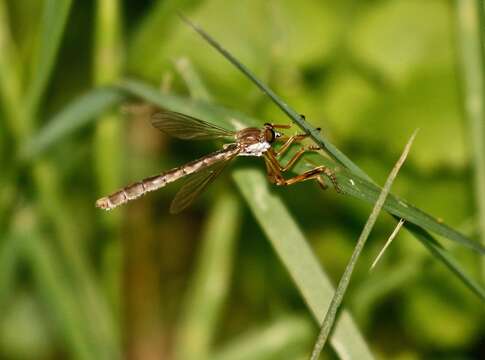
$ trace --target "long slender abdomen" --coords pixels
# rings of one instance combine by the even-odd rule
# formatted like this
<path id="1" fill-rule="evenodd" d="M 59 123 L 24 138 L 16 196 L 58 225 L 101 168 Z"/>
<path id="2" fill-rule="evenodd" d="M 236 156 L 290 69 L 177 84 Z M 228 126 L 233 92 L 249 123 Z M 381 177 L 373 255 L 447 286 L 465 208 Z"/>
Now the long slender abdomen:
<path id="1" fill-rule="evenodd" d="M 231 147 L 218 151 L 174 169 L 162 173 L 157 175 L 146 178 L 140 181 L 127 186 L 110 195 L 101 198 L 96 201 L 96 207 L 106 210 L 110 210 L 137 198 L 147 193 L 161 188 L 187 175 L 190 175 L 216 163 L 227 159 L 235 155 L 239 150 L 235 147 Z"/>

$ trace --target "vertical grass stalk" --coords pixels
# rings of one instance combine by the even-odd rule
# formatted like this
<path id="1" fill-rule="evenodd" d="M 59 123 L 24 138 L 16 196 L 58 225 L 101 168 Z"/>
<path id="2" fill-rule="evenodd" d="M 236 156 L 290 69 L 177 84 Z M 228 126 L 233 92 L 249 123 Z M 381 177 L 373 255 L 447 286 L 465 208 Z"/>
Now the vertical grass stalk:
<path id="1" fill-rule="evenodd" d="M 119 0 L 96 0 L 96 13 L 95 48 L 93 62 L 94 82 L 98 87 L 114 83 L 120 78 L 123 60 L 121 29 L 121 4 Z M 96 174 L 101 194 L 108 193 L 119 186 L 121 174 L 122 154 L 121 142 L 122 132 L 122 123 L 115 112 L 102 115 L 96 126 L 94 146 Z M 107 217 L 103 217 L 108 236 L 103 252 L 103 278 L 104 286 L 107 291 L 114 313 L 119 317 L 121 306 L 120 301 L 121 297 L 122 271 L 122 246 L 119 241 L 120 227 L 120 213 L 114 213 Z"/>
<path id="2" fill-rule="evenodd" d="M 185 298 L 185 303 L 177 335 L 176 352 L 176 359 L 210 359 L 210 350 L 214 336 L 218 328 L 218 321 L 222 313 L 223 308 L 230 286 L 230 280 L 232 269 L 234 248 L 239 230 L 240 216 L 240 207 L 237 199 L 225 191 L 218 197 L 209 217 L 204 233 L 194 275 Z"/>
<path id="3" fill-rule="evenodd" d="M 406 158 L 409 152 L 417 132 L 415 131 L 407 143 L 403 152 L 396 164 L 389 175 L 380 194 L 357 242 L 350 260 L 342 276 L 323 321 L 320 333 L 318 337 L 312 352 L 311 360 L 317 360 L 322 350 L 325 345 L 334 324 L 337 312 L 342 302 L 345 293 L 349 285 L 351 276 L 361 252 L 366 242 L 389 193 L 391 186 Z"/>
<path id="4" fill-rule="evenodd" d="M 459 0 L 457 4 L 458 42 L 463 82 L 465 115 L 468 121 L 469 132 L 471 141 L 472 163 L 474 173 L 475 199 L 478 213 L 477 222 L 482 244 L 485 244 L 485 110 L 484 106 L 485 100 L 485 63 L 483 46 L 485 39 L 484 5 L 481 1 Z M 485 260 L 482 260 L 482 276 L 485 281 Z"/>

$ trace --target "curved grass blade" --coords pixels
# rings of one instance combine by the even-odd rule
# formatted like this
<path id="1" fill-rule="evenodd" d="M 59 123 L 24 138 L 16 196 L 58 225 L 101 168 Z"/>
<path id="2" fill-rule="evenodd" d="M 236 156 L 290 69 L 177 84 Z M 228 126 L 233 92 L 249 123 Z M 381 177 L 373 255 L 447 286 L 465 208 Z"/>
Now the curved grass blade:
<path id="1" fill-rule="evenodd" d="M 167 94 L 162 94 L 159 90 L 140 81 L 132 79 L 124 79 L 119 84 L 119 89 L 123 90 L 126 94 L 142 99 L 152 104 L 178 112 L 184 113 L 229 130 L 237 130 L 244 127 L 256 125 L 257 126 L 264 123 L 241 112 L 198 100 L 194 100 L 189 98 Z"/>
<path id="2" fill-rule="evenodd" d="M 408 154 L 417 133 L 417 129 L 409 139 L 402 154 L 389 175 L 368 219 L 355 246 L 351 257 L 340 280 L 324 319 L 321 329 L 311 355 L 311 360 L 318 360 L 318 359 L 334 325 L 335 319 L 350 281 L 351 276 L 361 252 L 382 209 L 387 196 L 394 181 Z"/>
<path id="3" fill-rule="evenodd" d="M 474 250 L 485 255 L 485 248 L 479 243 L 472 240 L 443 222 L 428 214 L 409 203 L 392 194 L 389 194 L 384 205 L 384 209 L 391 214 L 417 225 L 428 231 L 435 233 L 455 242 L 456 243 Z M 380 192 L 380 188 L 376 185 L 361 178 L 355 176 L 345 169 L 336 169 L 336 177 L 341 188 L 345 194 L 351 195 L 372 204 L 375 202 Z M 314 163 L 318 165 L 324 165 L 335 169 L 335 164 L 324 157 L 319 155 L 309 155 L 308 157 Z M 298 171 L 303 171 L 308 169 L 302 164 L 297 164 L 294 168 Z"/>
<path id="4" fill-rule="evenodd" d="M 81 127 L 95 120 L 96 117 L 108 109 L 120 103 L 126 96 L 119 91 L 113 88 L 97 88 L 77 98 L 56 115 L 34 136 L 21 148 L 20 154 L 21 160 L 32 160 L 41 154 L 55 143 Z"/>

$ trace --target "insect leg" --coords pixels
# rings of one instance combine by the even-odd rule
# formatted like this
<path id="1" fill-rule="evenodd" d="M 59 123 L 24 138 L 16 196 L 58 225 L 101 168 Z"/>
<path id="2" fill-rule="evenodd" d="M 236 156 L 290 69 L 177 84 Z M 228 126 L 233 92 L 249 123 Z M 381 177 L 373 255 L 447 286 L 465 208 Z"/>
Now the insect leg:
<path id="1" fill-rule="evenodd" d="M 288 186 L 304 181 L 313 179 L 317 181 L 320 186 L 324 189 L 328 188 L 321 176 L 324 175 L 331 181 L 336 191 L 340 193 L 343 191 L 340 188 L 334 172 L 326 166 L 320 166 L 313 169 L 307 171 L 302 174 L 296 176 L 289 179 L 285 180 L 284 186 Z"/>
<path id="2" fill-rule="evenodd" d="M 286 179 L 282 175 L 281 166 L 273 155 L 268 154 L 265 157 L 268 173 L 268 179 L 273 183 L 279 186 L 289 186 L 307 180 L 315 180 L 322 189 L 326 189 L 327 186 L 321 176 L 324 175 L 331 181 L 336 191 L 340 193 L 341 191 L 334 173 L 331 169 L 325 166 L 319 166 L 313 169 L 307 171 L 302 174 Z M 295 159 L 291 165 L 302 155 L 304 151 L 299 154 L 297 153 L 293 159 Z"/>
<path id="3" fill-rule="evenodd" d="M 295 164 L 301 157 L 304 154 L 308 152 L 312 152 L 320 150 L 321 149 L 317 146 L 310 146 L 306 147 L 302 147 L 288 162 L 284 167 L 280 164 L 280 171 L 285 172 L 292 168 Z"/>
<path id="4" fill-rule="evenodd" d="M 291 128 L 291 125 L 283 124 L 278 124 L 268 123 L 268 126 L 269 124 L 272 128 L 281 129 L 287 129 Z"/>
<path id="5" fill-rule="evenodd" d="M 280 156 L 284 154 L 290 147 L 293 143 L 302 141 L 304 139 L 309 135 L 303 134 L 298 134 L 296 135 L 291 136 L 288 138 L 284 138 L 285 143 L 277 150 L 279 151 L 274 151 L 275 156 L 279 157 Z"/>
<path id="6" fill-rule="evenodd" d="M 268 151 L 267 155 L 270 159 L 273 164 L 278 168 L 280 172 L 285 172 L 292 168 L 296 162 L 300 159 L 301 156 L 307 152 L 312 152 L 320 150 L 321 149 L 317 146 L 311 145 L 309 146 L 300 148 L 296 154 L 291 158 L 285 166 L 281 165 L 281 164 L 277 159 L 278 155 L 282 154 L 280 153 L 282 152 L 278 153 L 273 151 Z"/>

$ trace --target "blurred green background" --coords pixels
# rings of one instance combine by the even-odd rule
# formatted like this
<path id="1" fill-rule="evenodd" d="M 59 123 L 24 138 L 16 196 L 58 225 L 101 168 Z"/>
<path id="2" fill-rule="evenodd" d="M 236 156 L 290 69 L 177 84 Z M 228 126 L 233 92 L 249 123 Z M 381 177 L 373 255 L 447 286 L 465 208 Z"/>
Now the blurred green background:
<path id="1" fill-rule="evenodd" d="M 94 200 L 128 183 L 189 161 L 217 148 L 215 144 L 174 140 L 152 128 L 148 120 L 149 106 L 133 100 L 121 102 L 28 162 L 20 159 L 22 146 L 75 100 L 92 89 L 132 77 L 158 88 L 164 93 L 203 98 L 269 122 L 290 122 L 255 86 L 178 19 L 177 10 L 199 23 L 260 77 L 369 174 L 381 185 L 414 128 L 421 128 L 414 147 L 392 191 L 471 237 L 478 238 L 479 224 L 474 190 L 471 131 L 465 115 L 463 29 L 479 20 L 475 12 L 462 12 L 480 1 L 357 0 L 329 1 L 256 0 L 240 1 L 207 0 L 123 1 L 0 0 L 0 165 L 0 358 L 5 359 L 205 359 L 304 359 L 319 331 L 305 304 L 232 180 L 231 171 L 239 167 L 264 168 L 259 159 L 240 159 L 189 209 L 176 217 L 168 213 L 169 204 L 180 185 L 170 186 L 108 214 L 94 208 Z M 477 359 L 485 353 L 484 304 L 404 231 L 399 235 L 374 271 L 367 270 L 396 223 L 383 213 L 360 260 L 345 302 L 374 356 L 385 359 Z M 287 188 L 270 189 L 283 199 L 333 283 L 338 282 L 371 207 L 355 199 L 322 190 L 310 182 Z M 477 279 L 482 275 L 479 256 L 464 248 L 451 249 L 464 268 Z M 325 358 L 338 357 L 330 347 L 325 348 Z"/>

